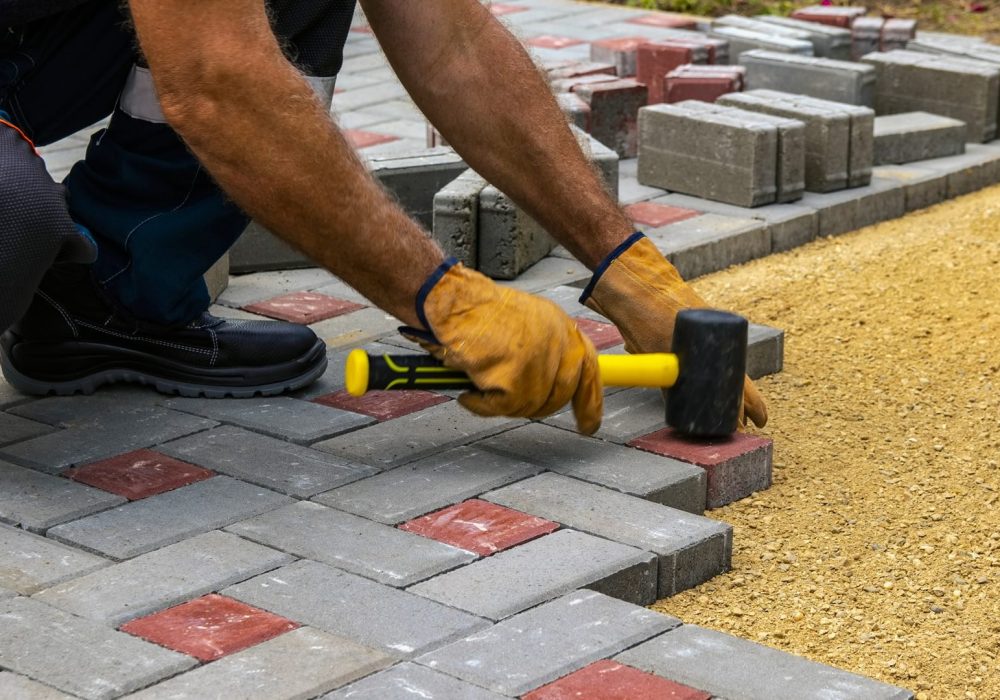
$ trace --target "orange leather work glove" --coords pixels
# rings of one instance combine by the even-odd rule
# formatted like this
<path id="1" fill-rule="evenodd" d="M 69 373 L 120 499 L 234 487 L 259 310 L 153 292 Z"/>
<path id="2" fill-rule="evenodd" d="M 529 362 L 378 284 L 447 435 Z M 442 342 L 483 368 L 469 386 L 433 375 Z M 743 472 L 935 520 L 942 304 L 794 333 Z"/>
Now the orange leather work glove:
<path id="1" fill-rule="evenodd" d="M 485 276 L 451 260 L 441 266 L 425 284 L 417 298 L 417 313 L 422 323 L 434 336 L 429 336 L 416 329 L 403 329 L 404 334 L 412 336 L 428 351 L 448 366 L 468 373 L 477 389 L 460 395 L 459 402 L 467 409 L 479 415 L 539 418 L 552 414 L 571 401 L 579 432 L 592 435 L 599 428 L 603 409 L 603 391 L 595 348 L 570 317 L 551 301 L 498 285 Z"/>
<path id="2" fill-rule="evenodd" d="M 609 319 L 618 327 L 624 338 L 626 351 L 632 353 L 670 352 L 676 313 L 687 308 L 705 308 L 709 306 L 692 288 L 683 281 L 676 269 L 643 234 L 637 232 L 611 253 L 598 268 L 581 298 L 581 302 Z M 767 423 L 767 404 L 747 376 L 744 385 L 743 407 L 740 423 L 745 426 L 747 417 L 760 428 Z"/>

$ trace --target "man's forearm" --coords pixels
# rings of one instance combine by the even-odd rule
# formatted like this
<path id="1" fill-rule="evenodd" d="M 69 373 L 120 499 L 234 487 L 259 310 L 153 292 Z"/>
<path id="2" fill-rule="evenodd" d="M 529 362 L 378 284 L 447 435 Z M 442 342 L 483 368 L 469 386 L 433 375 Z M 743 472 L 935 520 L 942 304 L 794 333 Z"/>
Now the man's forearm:
<path id="1" fill-rule="evenodd" d="M 633 229 L 583 155 L 547 86 L 522 46 L 477 0 L 440 0 L 431 4 L 406 0 L 361 0 L 369 21 L 396 72 L 420 108 L 471 167 L 518 203 L 579 259 L 592 268 L 629 235 Z"/>
<path id="2" fill-rule="evenodd" d="M 185 24 L 217 27 L 222 39 L 193 32 L 196 46 L 176 46 L 171 34 L 158 28 L 158 23 L 168 20 L 162 0 L 131 0 L 138 34 L 155 79 L 165 114 L 208 171 L 242 209 L 406 323 L 418 325 L 413 301 L 422 283 L 444 258 L 440 250 L 374 181 L 302 77 L 283 57 L 258 0 L 185 2 Z M 230 44 L 224 33 L 235 24 L 239 34 Z"/>

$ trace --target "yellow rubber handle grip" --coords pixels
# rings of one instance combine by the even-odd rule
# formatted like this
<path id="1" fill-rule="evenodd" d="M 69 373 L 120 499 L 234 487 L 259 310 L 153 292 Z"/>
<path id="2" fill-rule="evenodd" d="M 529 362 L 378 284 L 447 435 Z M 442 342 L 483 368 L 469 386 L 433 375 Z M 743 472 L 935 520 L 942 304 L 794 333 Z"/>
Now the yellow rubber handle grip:
<path id="1" fill-rule="evenodd" d="M 679 370 L 677 355 L 666 353 L 652 353 L 650 354 L 622 355 L 599 355 L 598 360 L 602 381 L 605 386 L 667 388 L 676 384 Z"/>

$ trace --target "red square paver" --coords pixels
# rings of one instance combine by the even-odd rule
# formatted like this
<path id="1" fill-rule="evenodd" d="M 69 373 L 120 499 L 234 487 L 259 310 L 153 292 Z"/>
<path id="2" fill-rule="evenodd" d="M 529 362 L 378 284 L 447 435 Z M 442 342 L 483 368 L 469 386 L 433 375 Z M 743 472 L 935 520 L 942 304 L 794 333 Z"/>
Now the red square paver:
<path id="1" fill-rule="evenodd" d="M 371 391 L 361 397 L 352 396 L 344 390 L 314 398 L 313 402 L 335 408 L 363 414 L 382 422 L 401 417 L 449 401 L 449 397 L 425 391 Z"/>
<path id="2" fill-rule="evenodd" d="M 632 447 L 693 464 L 705 468 L 708 482 L 707 502 L 708 508 L 717 508 L 748 496 L 755 492 L 768 488 L 771 484 L 773 444 L 770 439 L 739 432 L 729 437 L 709 440 L 696 440 L 680 436 L 676 431 L 667 428 L 635 439 L 628 443 Z"/>
<path id="3" fill-rule="evenodd" d="M 349 143 L 356 149 L 362 149 L 373 146 L 394 141 L 399 140 L 399 137 L 392 135 L 384 134 L 357 129 L 346 129 L 342 131 Z"/>
<path id="4" fill-rule="evenodd" d="M 502 3 L 491 3 L 489 7 L 490 10 L 494 16 L 498 16 L 525 11 L 529 9 L 527 6 Z"/>
<path id="5" fill-rule="evenodd" d="M 245 311 L 299 324 L 307 325 L 365 308 L 363 305 L 322 294 L 310 292 L 295 292 L 243 307 Z"/>
<path id="6" fill-rule="evenodd" d="M 300 627 L 296 622 L 217 594 L 211 594 L 148 616 L 133 620 L 122 626 L 121 630 L 172 650 L 187 654 L 203 661 L 211 661 L 260 643 Z"/>
<path id="7" fill-rule="evenodd" d="M 531 46 L 539 48 L 561 49 L 577 45 L 584 43 L 584 41 L 579 39 L 564 36 L 548 35 L 541 35 L 527 40 L 525 43 Z"/>
<path id="8" fill-rule="evenodd" d="M 643 15 L 626 21 L 630 23 L 641 25 L 667 28 L 684 29 L 697 29 L 697 23 L 695 19 L 689 16 L 663 12 Z"/>
<path id="9" fill-rule="evenodd" d="M 676 223 L 688 219 L 701 215 L 699 211 L 679 207 L 648 202 L 641 202 L 624 207 L 628 217 L 635 223 L 658 227 Z"/>
<path id="10" fill-rule="evenodd" d="M 485 556 L 504 550 L 558 529 L 557 523 L 481 500 L 473 499 L 399 525 L 401 529 L 433 539 Z"/>
<path id="11" fill-rule="evenodd" d="M 214 472 L 148 449 L 142 449 L 66 470 L 63 475 L 73 480 L 113 493 L 131 500 L 138 500 L 179 488 L 215 476 Z"/>
<path id="12" fill-rule="evenodd" d="M 602 350 L 622 344 L 624 341 L 622 336 L 616 326 L 610 323 L 605 323 L 583 318 L 576 318 L 575 320 L 578 327 L 592 342 L 597 350 Z"/>
<path id="13" fill-rule="evenodd" d="M 522 700 L 710 700 L 710 694 L 642 671 L 638 669 L 609 660 L 603 660 L 591 664 L 571 674 L 522 696 Z"/>

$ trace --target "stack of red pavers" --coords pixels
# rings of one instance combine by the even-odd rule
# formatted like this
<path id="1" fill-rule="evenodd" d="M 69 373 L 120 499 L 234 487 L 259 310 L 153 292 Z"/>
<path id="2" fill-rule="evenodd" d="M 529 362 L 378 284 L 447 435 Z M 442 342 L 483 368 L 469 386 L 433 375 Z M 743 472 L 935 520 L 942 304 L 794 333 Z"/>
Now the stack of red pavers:
<path id="1" fill-rule="evenodd" d="M 673 103 L 689 100 L 695 100 L 712 103 L 723 95 L 744 90 L 745 67 L 736 65 L 685 65 L 677 68 L 666 75 L 663 81 L 664 102 Z"/>
<path id="2" fill-rule="evenodd" d="M 702 66 L 711 65 L 727 61 L 728 44 L 722 40 L 694 35 L 690 38 L 671 38 L 644 43 L 638 47 L 637 60 L 637 80 L 647 85 L 649 92 L 649 105 L 668 101 L 667 96 L 666 76 L 681 67 L 697 65 Z"/>

